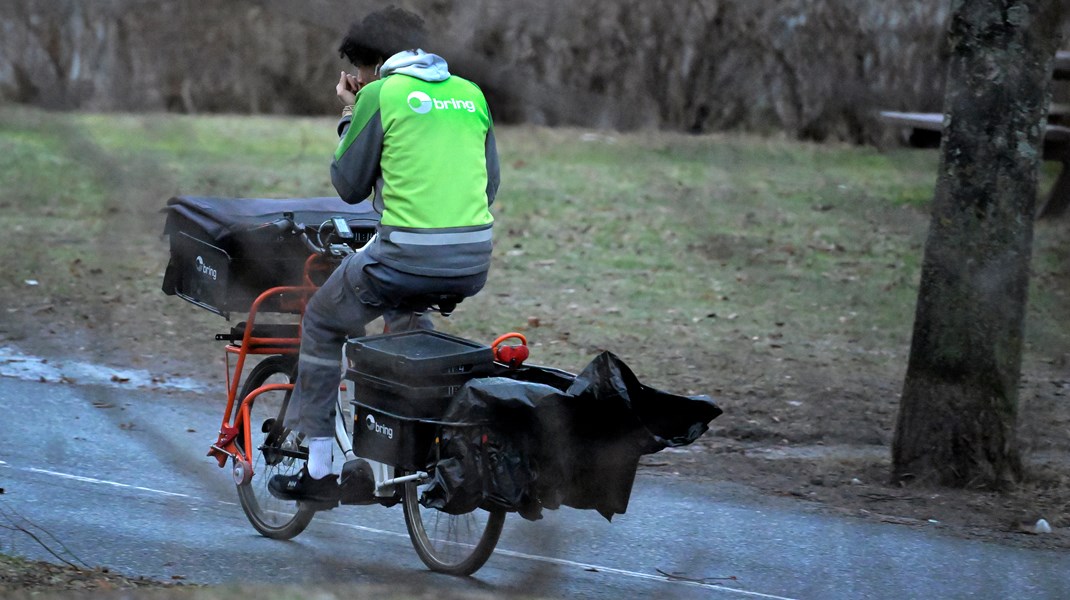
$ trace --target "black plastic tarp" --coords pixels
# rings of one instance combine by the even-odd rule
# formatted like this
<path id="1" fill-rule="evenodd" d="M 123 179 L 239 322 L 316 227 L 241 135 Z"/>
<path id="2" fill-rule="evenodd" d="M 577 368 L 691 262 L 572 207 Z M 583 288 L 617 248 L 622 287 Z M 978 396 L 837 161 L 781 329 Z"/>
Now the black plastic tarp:
<path id="1" fill-rule="evenodd" d="M 165 294 L 178 296 L 225 317 L 232 311 L 245 312 L 261 292 L 276 286 L 300 286 L 303 282 L 305 262 L 311 252 L 298 235 L 282 226 L 282 217 L 292 213 L 293 220 L 316 231 L 322 223 L 334 217 L 344 217 L 360 243 L 373 236 L 379 217 L 367 200 L 352 206 L 336 197 L 292 198 L 235 198 L 180 196 L 170 199 L 164 211 L 166 215 L 164 234 L 170 236 L 170 257 L 162 287 Z M 261 305 L 260 311 L 284 310 L 281 306 Z"/>
<path id="2" fill-rule="evenodd" d="M 497 377 L 472 379 L 453 399 L 443 421 L 471 425 L 445 428 L 435 478 L 420 501 L 427 506 L 459 514 L 478 507 L 511 509 L 527 519 L 539 519 L 542 508 L 555 509 L 563 505 L 581 509 L 594 509 L 608 519 L 626 511 L 640 456 L 691 443 L 708 430 L 708 424 L 723 412 L 709 396 L 679 396 L 643 385 L 629 368 L 611 352 L 600 353 L 578 376 L 542 367 L 524 367 Z"/>
<path id="3" fill-rule="evenodd" d="M 170 198 L 165 209 L 168 216 L 164 232 L 171 235 L 191 223 L 205 233 L 207 240 L 225 248 L 232 237 L 260 227 L 282 217 L 283 213 L 292 213 L 296 222 L 317 227 L 322 222 L 336 216 L 344 217 L 353 229 L 375 228 L 379 216 L 368 200 L 354 205 L 347 203 L 336 197 L 288 198 L 232 198 L 184 196 Z"/>

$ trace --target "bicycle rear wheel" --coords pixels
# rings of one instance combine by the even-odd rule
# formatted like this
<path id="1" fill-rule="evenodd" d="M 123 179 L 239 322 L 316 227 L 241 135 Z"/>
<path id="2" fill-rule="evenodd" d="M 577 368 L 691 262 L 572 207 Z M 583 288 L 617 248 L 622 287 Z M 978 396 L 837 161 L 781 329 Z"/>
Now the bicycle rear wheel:
<path id="1" fill-rule="evenodd" d="M 268 483 L 275 474 L 292 475 L 301 469 L 302 461 L 294 456 L 281 454 L 279 450 L 294 452 L 299 450 L 299 441 L 293 432 L 281 426 L 286 413 L 290 391 L 275 390 L 258 394 L 251 403 L 248 426 L 252 427 L 252 448 L 242 450 L 252 460 L 253 476 L 249 483 L 237 485 L 240 504 L 250 522 L 259 533 L 272 539 L 291 539 L 303 531 L 313 518 L 315 511 L 301 508 L 295 502 L 277 499 L 268 491 Z M 292 383 L 295 364 L 294 360 L 285 356 L 272 356 L 259 363 L 250 373 L 238 397 L 242 400 L 259 387 L 274 383 Z M 244 443 L 244 431 L 238 435 L 238 446 Z"/>
<path id="2" fill-rule="evenodd" d="M 426 483 L 409 482 L 404 485 L 402 497 L 406 526 L 414 548 L 425 565 L 433 571 L 452 575 L 469 576 L 483 566 L 493 552 L 502 531 L 506 513 L 502 511 L 491 512 L 480 509 L 461 515 L 455 515 L 423 507 L 419 502 L 419 497 Z"/>

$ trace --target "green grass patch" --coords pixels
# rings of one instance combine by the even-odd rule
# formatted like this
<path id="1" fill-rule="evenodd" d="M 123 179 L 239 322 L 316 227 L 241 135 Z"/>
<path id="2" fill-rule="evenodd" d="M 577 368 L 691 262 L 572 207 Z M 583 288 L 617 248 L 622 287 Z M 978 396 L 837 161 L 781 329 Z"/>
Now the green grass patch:
<path id="1" fill-rule="evenodd" d="M 499 221 L 509 227 L 497 273 L 510 289 L 539 290 L 538 296 L 526 302 L 533 315 L 591 346 L 633 353 L 634 340 L 671 347 L 683 344 L 716 353 L 760 342 L 783 352 L 788 337 L 805 344 L 823 341 L 840 346 L 903 349 L 910 333 L 905 325 L 912 313 L 925 214 L 904 200 L 918 180 L 933 179 L 934 152 L 890 152 L 844 146 L 823 146 L 740 136 L 693 137 L 665 134 L 603 135 L 580 131 L 515 129 L 502 134 L 505 192 L 498 208 Z"/>
<path id="2" fill-rule="evenodd" d="M 575 369 L 602 348 L 654 369 L 650 379 L 670 386 L 684 374 L 696 388 L 743 363 L 758 373 L 773 363 L 842 360 L 881 368 L 903 362 L 909 342 L 919 267 L 939 154 L 932 150 L 879 150 L 836 144 L 823 145 L 740 135 L 689 136 L 665 133 L 609 134 L 577 130 L 501 127 L 498 132 L 504 180 L 496 206 L 496 257 L 488 289 L 464 303 L 445 328 L 485 340 L 507 330 L 522 330 L 532 338 L 537 362 Z M 161 209 L 172 194 L 297 197 L 332 194 L 327 168 L 336 142 L 333 119 L 215 116 L 63 114 L 8 107 L 0 108 L 0 195 L 6 232 L 17 242 L 0 248 L 6 287 L 37 279 L 42 294 L 73 298 L 84 292 L 84 280 L 70 277 L 72 270 L 98 275 L 130 295 L 155 295 L 166 256 Z M 1048 352 L 1067 341 L 1057 316 L 1065 314 L 1066 298 L 1051 283 L 1065 284 L 1067 256 L 1055 225 L 1041 225 L 1037 232 L 1037 271 L 1029 320 L 1036 352 Z M 196 311 L 175 299 L 162 305 L 169 311 Z"/>

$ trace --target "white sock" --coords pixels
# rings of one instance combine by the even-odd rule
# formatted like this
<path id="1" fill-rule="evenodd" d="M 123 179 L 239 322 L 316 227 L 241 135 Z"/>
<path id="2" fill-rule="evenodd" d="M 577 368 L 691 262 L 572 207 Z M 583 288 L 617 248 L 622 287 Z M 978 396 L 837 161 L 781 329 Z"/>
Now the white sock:
<path id="1" fill-rule="evenodd" d="M 333 466 L 333 450 L 334 440 L 330 437 L 320 437 L 316 438 L 310 438 L 308 442 L 309 454 L 309 458 L 307 464 L 308 472 L 313 479 L 321 479 L 331 474 Z"/>

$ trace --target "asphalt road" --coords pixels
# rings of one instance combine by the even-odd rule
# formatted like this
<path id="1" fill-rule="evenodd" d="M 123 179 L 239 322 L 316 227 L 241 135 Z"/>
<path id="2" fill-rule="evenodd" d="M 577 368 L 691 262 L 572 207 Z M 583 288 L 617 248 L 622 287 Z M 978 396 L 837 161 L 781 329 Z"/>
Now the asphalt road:
<path id="1" fill-rule="evenodd" d="M 219 425 L 222 402 L 220 394 L 135 388 L 137 381 L 83 385 L 40 382 L 0 376 L 0 526 L 19 525 L 39 536 L 52 550 L 131 575 L 205 583 L 249 582 L 306 585 L 326 583 L 407 585 L 508 595 L 514 593 L 583 598 L 663 597 L 682 598 L 1070 598 L 1070 555 L 1020 549 L 949 537 L 938 531 L 831 517 L 794 502 L 762 498 L 731 484 L 702 485 L 668 476 L 639 475 L 628 512 L 609 523 L 594 512 L 569 509 L 546 511 L 544 520 L 532 523 L 511 515 L 497 551 L 473 578 L 452 578 L 428 572 L 410 546 L 400 508 L 344 507 L 318 515 L 306 532 L 286 543 L 258 536 L 243 515 L 228 473 L 204 455 Z M 0 528 L 0 552 L 54 561 L 42 545 L 21 532 Z"/>

